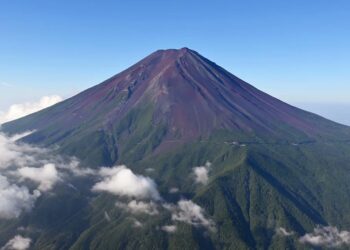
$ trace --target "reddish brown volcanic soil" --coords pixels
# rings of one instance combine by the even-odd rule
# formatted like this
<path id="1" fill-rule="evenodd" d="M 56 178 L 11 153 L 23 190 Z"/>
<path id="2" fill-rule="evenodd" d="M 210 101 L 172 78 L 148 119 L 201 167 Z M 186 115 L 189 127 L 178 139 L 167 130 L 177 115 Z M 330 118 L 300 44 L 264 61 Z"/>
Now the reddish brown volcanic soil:
<path id="1" fill-rule="evenodd" d="M 17 130 L 28 129 L 44 130 L 50 128 L 50 134 L 56 134 L 57 142 L 62 138 L 76 129 L 81 132 L 84 126 L 91 131 L 106 131 L 136 107 L 140 107 L 152 104 L 153 108 L 152 120 L 154 124 L 166 124 L 167 130 L 166 140 L 173 138 L 186 141 L 195 138 L 208 136 L 214 130 L 225 129 L 232 132 L 266 139 L 270 137 L 288 140 L 288 136 L 311 138 L 332 136 L 336 130 L 349 134 L 348 128 L 296 108 L 260 91 L 194 51 L 187 48 L 183 48 L 178 50 L 174 49 L 156 51 L 136 64 L 102 83 L 91 88 L 65 101 L 47 109 L 14 123 Z"/>
<path id="2" fill-rule="evenodd" d="M 283 133 L 283 129 L 292 129 L 307 135 L 314 135 L 320 132 L 320 125 L 313 119 L 317 117 L 280 101 L 262 92 L 228 72 L 214 63 L 206 59 L 196 52 L 187 48 L 183 48 L 179 50 L 174 49 L 157 51 L 126 70 L 103 83 L 89 90 L 82 97 L 86 103 L 85 107 L 89 107 L 108 95 L 112 98 L 123 90 L 130 96 L 125 105 L 114 110 L 111 115 L 117 119 L 133 107 L 145 101 L 151 101 L 155 104 L 156 110 L 154 120 L 165 120 L 171 130 L 179 132 L 183 137 L 190 138 L 208 134 L 214 129 L 225 128 L 231 130 L 257 133 L 261 132 L 270 134 Z"/>

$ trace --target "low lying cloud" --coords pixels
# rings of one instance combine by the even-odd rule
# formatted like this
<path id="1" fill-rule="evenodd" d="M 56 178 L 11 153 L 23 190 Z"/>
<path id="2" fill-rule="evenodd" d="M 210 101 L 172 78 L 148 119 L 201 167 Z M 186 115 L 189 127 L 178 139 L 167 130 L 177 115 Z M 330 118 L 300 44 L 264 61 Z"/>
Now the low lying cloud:
<path id="1" fill-rule="evenodd" d="M 129 212 L 135 214 L 141 214 L 156 215 L 160 213 L 160 209 L 165 209 L 171 213 L 171 219 L 174 221 L 182 222 L 199 227 L 204 227 L 212 231 L 216 231 L 215 224 L 212 220 L 205 217 L 204 213 L 204 209 L 190 200 L 181 200 L 174 204 L 164 202 L 161 198 L 154 181 L 148 177 L 134 174 L 134 173 L 124 165 L 111 168 L 101 168 L 98 174 L 102 180 L 93 186 L 92 190 L 96 192 L 108 192 L 119 196 L 123 196 L 134 199 L 126 203 L 120 201 L 116 202 L 116 206 Z M 177 226 L 173 225 L 162 226 L 162 230 L 170 233 L 175 232 Z M 151 199 L 148 202 L 137 199 Z M 140 227 L 139 223 L 133 226 Z M 175 189 L 171 192 L 176 192 L 179 190 Z M 209 167 L 209 162 L 206 166 Z"/>
<path id="2" fill-rule="evenodd" d="M 29 179 L 39 184 L 38 189 L 42 191 L 47 191 L 51 190 L 54 184 L 60 180 L 60 178 L 57 170 L 55 165 L 50 163 L 48 164 L 47 164 L 42 167 L 37 168 L 33 167 L 25 167 L 18 169 L 18 173 L 22 178 Z"/>
<path id="3" fill-rule="evenodd" d="M 195 182 L 201 184 L 206 185 L 209 179 L 209 178 L 208 174 L 211 166 L 211 164 L 208 160 L 204 166 L 194 167 L 193 169 L 193 173 L 195 178 Z"/>
<path id="4" fill-rule="evenodd" d="M 63 158 L 59 155 L 55 154 L 53 150 L 41 148 L 18 141 L 20 139 L 34 132 L 35 131 L 30 131 L 14 135 L 10 137 L 0 132 L 0 169 L 16 169 L 25 168 L 23 174 L 27 177 L 26 173 L 32 171 L 38 171 L 35 169 L 30 169 L 40 167 L 40 170 L 44 172 L 40 172 L 41 176 L 44 173 L 46 176 L 52 179 L 56 179 L 55 175 L 58 170 L 59 169 L 71 172 L 75 176 L 95 175 L 97 171 L 87 168 L 81 168 L 78 160 L 73 157 L 67 157 Z"/>
<path id="5" fill-rule="evenodd" d="M 50 154 L 48 154 L 48 150 L 40 148 L 16 141 L 31 132 L 26 132 L 21 134 L 9 137 L 2 133 L 0 133 L 0 169 L 6 169 L 10 167 L 22 167 L 34 165 L 42 164 L 50 160 Z"/>
<path id="6" fill-rule="evenodd" d="M 98 192 L 108 192 L 120 196 L 124 196 L 136 198 L 160 200 L 160 196 L 157 189 L 155 182 L 151 178 L 140 175 L 136 175 L 129 169 L 123 165 L 110 168 L 101 168 L 99 174 L 102 180 L 93 186 L 92 190 Z"/>
<path id="7" fill-rule="evenodd" d="M 201 167 L 197 167 L 193 168 L 193 172 L 195 176 L 195 179 L 196 183 L 205 184 L 207 184 L 209 178 L 208 177 L 208 172 L 209 172 L 207 168 L 202 166 Z"/>
<path id="8" fill-rule="evenodd" d="M 35 130 L 31 130 L 33 131 L 28 131 L 18 134 L 13 135 L 11 138 L 12 141 L 14 142 L 23 138 L 35 132 Z"/>
<path id="9" fill-rule="evenodd" d="M 40 149 L 26 144 L 17 142 L 24 134 L 9 137 L 0 133 L 0 167 L 1 171 L 0 180 L 0 218 L 9 219 L 18 217 L 21 213 L 30 211 L 34 206 L 36 200 L 42 193 L 38 190 L 45 191 L 50 188 L 54 180 L 50 172 L 51 168 L 47 166 L 37 169 L 33 167 L 43 165 L 48 159 L 47 150 Z M 22 183 L 23 177 L 35 180 L 39 183 L 39 189 L 31 190 Z"/>
<path id="10" fill-rule="evenodd" d="M 80 177 L 85 176 L 95 179 L 95 183 L 92 187 L 92 191 L 97 192 L 106 192 L 126 198 L 127 202 L 123 203 L 117 201 L 116 206 L 126 210 L 133 214 L 147 214 L 153 216 L 165 212 L 169 213 L 173 222 L 181 222 L 200 227 L 204 227 L 210 230 L 215 230 L 215 225 L 213 221 L 205 216 L 205 210 L 190 200 L 180 200 L 176 204 L 166 203 L 161 197 L 157 189 L 156 183 L 149 177 L 136 174 L 130 169 L 123 165 L 110 168 L 103 167 L 98 170 L 86 168 L 81 168 L 78 160 L 73 158 L 67 159 L 55 154 L 51 149 L 43 149 L 17 141 L 22 137 L 29 134 L 28 133 L 11 137 L 5 135 L 0 133 L 0 167 L 2 171 L 0 177 L 0 218 L 5 219 L 17 218 L 21 213 L 29 211 L 33 208 L 37 199 L 42 193 L 53 190 L 55 184 L 68 180 L 70 176 Z M 160 229 L 171 234 L 177 230 L 176 225 L 165 225 Z M 133 227 L 143 227 L 142 223 L 135 219 Z M 73 191 L 78 188 L 66 181 L 65 185 L 69 186 Z M 26 186 L 28 180 L 38 184 L 33 189 L 33 185 Z M 104 216 L 107 221 L 111 221 L 109 214 L 105 211 Z M 174 193 L 179 191 L 175 186 L 168 191 Z M 207 163 L 204 167 L 209 171 L 210 163 Z M 9 242 L 7 247 L 13 246 Z"/>
<path id="11" fill-rule="evenodd" d="M 168 233 L 172 233 L 176 232 L 177 228 L 177 226 L 175 225 L 164 225 L 166 226 L 162 226 L 161 229 L 162 230 Z"/>
<path id="12" fill-rule="evenodd" d="M 26 211 L 30 211 L 33 207 L 36 200 L 40 195 L 40 193 L 38 190 L 34 190 L 31 194 L 27 187 L 23 186 L 19 186 L 14 184 L 10 184 L 8 180 L 5 176 L 0 175 L 0 218 L 6 219 L 17 218 L 22 212 Z"/>
<path id="13" fill-rule="evenodd" d="M 299 238 L 299 242 L 303 244 L 308 244 L 317 247 L 322 247 L 331 248 L 340 247 L 345 245 L 349 245 L 350 247 L 350 232 L 348 231 L 339 231 L 336 227 L 328 226 L 325 227 L 317 226 L 312 233 L 305 234 L 305 235 Z"/>
<path id="14" fill-rule="evenodd" d="M 128 203 L 127 204 L 119 202 L 116 203 L 116 206 L 130 212 L 134 214 L 142 214 L 142 213 L 150 215 L 155 215 L 159 214 L 159 212 L 155 203 L 151 201 L 152 202 L 146 202 L 134 200 L 133 200 Z"/>
<path id="15" fill-rule="evenodd" d="M 36 199 L 40 196 L 42 192 L 46 192 L 51 190 L 57 182 L 61 180 L 61 176 L 71 176 L 72 172 L 76 176 L 85 174 L 93 171 L 80 168 L 78 161 L 73 158 L 65 159 L 55 154 L 49 149 L 39 148 L 19 141 L 17 140 L 31 132 L 27 132 L 22 134 L 10 137 L 0 133 L 0 167 L 1 171 L 0 180 L 0 218 L 4 218 L 9 219 L 18 217 L 23 212 L 30 211 L 34 206 Z M 31 180 L 39 185 L 33 189 L 26 186 L 24 180 Z"/>
<path id="16" fill-rule="evenodd" d="M 18 139 L 30 133 L 26 133 L 9 137 L 0 133 L 0 168 L 2 169 L 0 181 L 0 218 L 14 218 L 19 216 L 23 212 L 30 211 L 34 206 L 36 200 L 42 193 L 51 191 L 58 182 L 66 180 L 72 176 L 79 177 L 87 176 L 93 178 L 99 179 L 92 189 L 93 191 L 102 192 L 109 192 L 116 195 L 129 197 L 135 199 L 147 199 L 160 201 L 161 199 L 155 183 L 151 178 L 135 174 L 125 166 L 119 166 L 112 168 L 102 168 L 98 170 L 87 168 L 81 168 L 78 160 L 71 157 L 64 158 L 56 154 L 50 149 L 44 149 L 20 142 Z M 151 215 L 158 214 L 157 205 L 153 201 L 147 202 L 133 200 L 126 204 L 124 208 L 133 213 L 145 213 Z M 27 180 L 31 181 L 39 185 L 33 189 L 26 186 Z M 77 190 L 75 186 L 68 182 L 64 183 L 71 188 Z"/>
<path id="17" fill-rule="evenodd" d="M 294 232 L 293 231 L 289 231 L 286 229 L 282 227 L 280 227 L 276 229 L 276 234 L 280 236 L 286 236 L 286 237 L 294 235 Z"/>
<path id="18" fill-rule="evenodd" d="M 56 95 L 51 95 L 53 96 L 45 96 L 41 98 L 38 102 L 29 103 L 31 102 L 29 102 L 21 104 L 15 104 L 11 105 L 7 112 L 4 112 L 0 117 L 0 124 L 8 122 L 25 116 L 43 109 L 53 105 L 63 100 L 60 96 Z"/>
<path id="19" fill-rule="evenodd" d="M 350 246 L 350 231 L 340 231 L 338 228 L 330 226 L 317 226 L 313 232 L 306 234 L 299 238 L 299 243 L 310 245 L 315 247 L 330 248 L 335 248 L 345 246 Z M 289 237 L 296 233 L 293 231 L 289 231 L 282 227 L 276 228 L 276 234 L 280 236 Z"/>
<path id="20" fill-rule="evenodd" d="M 25 250 L 29 248 L 31 243 L 31 239 L 29 238 L 22 237 L 21 235 L 17 235 L 9 241 L 5 246 L 0 249 L 3 250 Z"/>
<path id="21" fill-rule="evenodd" d="M 215 231 L 215 224 L 211 219 L 207 219 L 204 214 L 204 210 L 200 206 L 189 200 L 179 200 L 176 206 L 171 204 L 167 204 L 163 205 L 164 207 L 170 211 L 171 211 L 172 215 L 172 220 L 177 221 L 183 222 L 196 226 L 202 226 L 212 231 Z"/>
<path id="22" fill-rule="evenodd" d="M 0 169 L 3 169 L 9 166 L 9 164 L 20 156 L 20 153 L 16 144 L 7 137 L 4 135 L 0 133 Z"/>

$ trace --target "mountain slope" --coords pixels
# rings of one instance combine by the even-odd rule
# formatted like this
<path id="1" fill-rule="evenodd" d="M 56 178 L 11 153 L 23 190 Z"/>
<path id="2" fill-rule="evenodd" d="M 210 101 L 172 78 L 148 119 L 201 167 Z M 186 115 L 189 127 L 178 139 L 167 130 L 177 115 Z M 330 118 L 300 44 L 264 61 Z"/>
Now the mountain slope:
<path id="1" fill-rule="evenodd" d="M 118 152 L 123 150 L 121 144 L 140 143 L 145 139 L 147 143 L 154 140 L 152 147 L 168 148 L 175 143 L 182 143 L 201 137 L 206 137 L 216 130 L 226 130 L 236 134 L 237 140 L 242 139 L 270 141 L 285 140 L 298 142 L 319 139 L 340 139 L 350 135 L 348 128 L 288 105 L 258 90 L 191 50 L 184 48 L 180 50 L 163 50 L 155 52 L 128 69 L 98 85 L 54 106 L 29 116 L 4 125 L 4 130 L 13 133 L 28 130 L 36 130 L 27 141 L 48 145 L 57 144 L 70 148 L 79 146 L 91 137 L 97 152 L 84 152 L 98 154 L 102 162 L 98 163 L 111 164 L 118 160 Z M 65 152 L 77 153 L 71 148 Z M 149 138 L 144 138 L 147 133 Z"/>
<path id="2" fill-rule="evenodd" d="M 23 138 L 24 142 L 54 148 L 59 153 L 80 158 L 83 165 L 94 168 L 125 164 L 136 173 L 151 177 L 156 183 L 162 198 L 169 203 L 175 203 L 182 199 L 190 200 L 201 206 L 207 217 L 215 223 L 215 231 L 178 221 L 176 231 L 168 234 L 160 226 L 173 223 L 173 219 L 162 205 L 158 204 L 160 212 L 155 216 L 141 214 L 133 215 L 117 206 L 115 196 L 104 193 L 98 194 L 89 192 L 94 180 L 71 177 L 69 181 L 80 189 L 73 192 L 63 183 L 56 185 L 53 195 L 45 195 L 37 202 L 35 210 L 12 221 L 10 225 L 0 220 L 0 240 L 6 238 L 19 227 L 32 228 L 33 247 L 37 249 L 301 249 L 310 247 L 298 241 L 301 236 L 311 231 L 318 225 L 331 225 L 343 230 L 350 230 L 350 160 L 350 128 L 288 105 L 256 89 L 192 50 L 185 48 L 178 50 L 165 50 L 157 51 L 126 70 L 102 83 L 56 105 L 31 115 L 3 125 L 1 129 L 9 135 L 35 129 L 35 132 Z M 206 161 L 212 162 L 208 170 L 208 181 L 204 183 L 195 183 L 193 167 L 206 165 Z M 291 235 L 281 235 L 275 232 L 280 227 L 289 231 Z M 142 226 L 135 226 L 136 221 L 142 222 Z M 176 186 L 177 192 L 168 191 Z"/>

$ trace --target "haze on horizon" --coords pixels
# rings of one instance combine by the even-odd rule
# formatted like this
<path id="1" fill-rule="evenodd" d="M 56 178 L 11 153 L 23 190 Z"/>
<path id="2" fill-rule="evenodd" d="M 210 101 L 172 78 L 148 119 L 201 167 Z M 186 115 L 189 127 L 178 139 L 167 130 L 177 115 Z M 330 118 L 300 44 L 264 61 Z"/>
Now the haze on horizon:
<path id="1" fill-rule="evenodd" d="M 275 0 L 242 2 L 234 1 L 226 1 L 220 5 L 207 1 L 178 1 L 174 3 L 166 3 L 159 1 L 132 3 L 106 1 L 102 3 L 81 1 L 70 2 L 66 1 L 55 2 L 38 1 L 34 4 L 15 0 L 1 3 L 0 26 L 1 39 L 0 50 L 2 57 L 0 64 L 0 110 L 6 112 L 13 103 L 38 103 L 41 97 L 56 95 L 66 98 L 96 84 L 121 71 L 157 49 L 188 47 L 197 51 L 256 87 L 286 102 L 344 124 L 350 125 L 350 92 L 349 53 L 350 35 L 346 32 L 350 24 L 349 12 L 350 5 L 348 1 L 331 2 L 324 0 L 283 2 Z"/>

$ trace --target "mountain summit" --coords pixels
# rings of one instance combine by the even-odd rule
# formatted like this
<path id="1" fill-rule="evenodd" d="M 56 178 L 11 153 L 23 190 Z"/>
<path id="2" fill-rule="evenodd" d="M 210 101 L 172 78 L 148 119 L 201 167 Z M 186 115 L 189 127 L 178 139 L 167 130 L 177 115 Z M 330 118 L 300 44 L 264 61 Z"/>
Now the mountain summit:
<path id="1" fill-rule="evenodd" d="M 308 249 L 308 247 L 349 246 L 350 204 L 350 128 L 289 105 L 255 88 L 194 51 L 187 48 L 156 51 L 131 67 L 96 86 L 53 106 L 23 118 L 4 124 L 1 129 L 8 134 L 34 131 L 20 141 L 50 148 L 59 155 L 76 157 L 82 166 L 91 168 L 89 173 L 100 173 L 97 177 L 88 175 L 70 176 L 69 183 L 60 179 L 50 192 L 54 194 L 43 194 L 36 203 L 35 210 L 9 223 L 0 219 L 4 229 L 0 231 L 0 243 L 5 243 L 18 228 L 23 228 L 33 237 L 33 249 Z M 118 196 L 126 186 L 133 195 L 142 193 L 144 200 L 138 201 Z M 112 189 L 114 193 L 100 193 L 95 191 Z M 74 168 L 74 164 L 67 164 L 64 169 Z M 146 188 L 152 189 L 148 196 L 144 194 Z M 142 188 L 134 189 L 140 181 Z"/>

